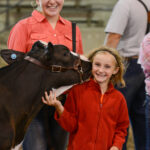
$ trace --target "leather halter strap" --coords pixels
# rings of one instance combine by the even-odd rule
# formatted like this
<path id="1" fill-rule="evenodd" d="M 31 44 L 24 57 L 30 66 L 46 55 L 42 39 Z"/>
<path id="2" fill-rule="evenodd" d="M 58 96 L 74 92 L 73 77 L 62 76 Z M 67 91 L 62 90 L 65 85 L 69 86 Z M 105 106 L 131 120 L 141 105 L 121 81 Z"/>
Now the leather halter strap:
<path id="1" fill-rule="evenodd" d="M 57 65 L 53 65 L 47 66 L 43 65 L 40 61 L 34 58 L 29 56 L 25 56 L 25 58 L 24 59 L 28 61 L 41 67 L 42 68 L 47 69 L 45 70 L 50 70 L 52 72 L 64 72 L 68 70 L 74 70 L 78 72 L 80 76 L 80 83 L 84 82 L 83 81 L 82 76 L 83 76 L 83 72 L 80 59 L 80 57 L 78 54 L 78 58 L 73 67 L 65 67 Z"/>

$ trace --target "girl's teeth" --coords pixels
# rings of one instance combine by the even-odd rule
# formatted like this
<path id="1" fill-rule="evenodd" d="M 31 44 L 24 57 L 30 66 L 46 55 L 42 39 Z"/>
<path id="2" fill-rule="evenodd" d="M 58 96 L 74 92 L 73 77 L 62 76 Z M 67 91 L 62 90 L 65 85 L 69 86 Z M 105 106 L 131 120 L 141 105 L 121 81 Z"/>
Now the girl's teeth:
<path id="1" fill-rule="evenodd" d="M 56 8 L 56 6 L 48 6 L 51 8 Z"/>

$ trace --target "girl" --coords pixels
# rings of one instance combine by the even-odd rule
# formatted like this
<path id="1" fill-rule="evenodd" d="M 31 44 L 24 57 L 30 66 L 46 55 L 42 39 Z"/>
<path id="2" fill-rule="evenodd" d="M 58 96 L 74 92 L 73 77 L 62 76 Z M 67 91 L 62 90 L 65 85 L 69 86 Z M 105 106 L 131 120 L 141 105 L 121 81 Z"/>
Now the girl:
<path id="1" fill-rule="evenodd" d="M 30 51 L 31 48 L 34 42 L 38 40 L 41 40 L 45 42 L 51 42 L 54 44 L 61 44 L 67 46 L 71 51 L 72 49 L 72 27 L 71 22 L 65 19 L 60 16 L 60 13 L 63 7 L 64 1 L 65 0 L 36 0 L 37 9 L 32 12 L 32 16 L 31 16 L 20 21 L 14 26 L 10 33 L 8 41 L 8 48 L 26 53 L 26 52 Z M 52 145 L 54 145 L 56 149 L 65 150 L 66 145 L 67 141 L 67 136 L 66 132 L 59 127 L 53 118 L 54 117 L 47 117 L 47 111 L 45 115 L 45 112 L 44 114 L 45 108 L 43 112 L 43 109 L 36 117 L 32 122 L 29 127 L 23 143 L 23 150 L 46 150 L 51 148 L 48 148 Z M 80 54 L 83 54 L 81 35 L 79 28 L 77 26 L 76 31 L 76 52 Z M 49 127 L 48 131 L 44 127 L 46 121 L 46 123 L 51 122 L 45 127 Z M 53 143 L 48 147 L 48 143 L 50 143 L 46 141 L 49 141 Z M 57 129 L 57 135 L 55 131 Z M 47 136 L 51 136 L 48 139 Z"/>
<path id="2" fill-rule="evenodd" d="M 125 83 L 123 79 L 123 66 L 121 58 L 116 50 L 109 48 L 105 47 L 101 47 L 90 54 L 89 59 L 92 63 L 92 76 L 90 80 L 82 84 L 74 86 L 69 92 L 66 102 L 64 107 L 56 98 L 55 94 L 51 90 L 49 95 L 45 91 L 45 99 L 43 96 L 42 99 L 43 103 L 56 108 L 55 118 L 64 129 L 70 132 L 68 150 L 121 150 L 122 146 L 125 141 L 125 137 L 127 133 L 127 129 L 129 125 L 129 120 L 127 107 L 126 102 L 122 94 L 114 88 L 114 85 L 125 86 Z"/>

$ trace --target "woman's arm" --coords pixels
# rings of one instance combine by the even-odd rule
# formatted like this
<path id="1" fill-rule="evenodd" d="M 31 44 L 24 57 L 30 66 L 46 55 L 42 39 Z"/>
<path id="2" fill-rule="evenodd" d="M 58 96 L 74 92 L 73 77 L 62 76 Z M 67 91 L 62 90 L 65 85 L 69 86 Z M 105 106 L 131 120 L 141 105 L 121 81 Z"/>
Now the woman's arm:
<path id="1" fill-rule="evenodd" d="M 15 25 L 11 31 L 9 36 L 8 38 L 7 45 L 9 49 L 11 49 L 22 52 L 26 53 L 27 51 L 28 45 L 27 47 L 28 38 L 28 34 L 27 25 L 22 23 L 21 21 L 19 22 Z"/>
<path id="2" fill-rule="evenodd" d="M 77 34 L 76 34 L 79 41 L 79 43 L 76 48 L 77 49 L 76 52 L 82 55 L 84 52 L 83 51 L 82 38 L 80 30 L 78 26 L 76 26 L 76 28 Z"/>

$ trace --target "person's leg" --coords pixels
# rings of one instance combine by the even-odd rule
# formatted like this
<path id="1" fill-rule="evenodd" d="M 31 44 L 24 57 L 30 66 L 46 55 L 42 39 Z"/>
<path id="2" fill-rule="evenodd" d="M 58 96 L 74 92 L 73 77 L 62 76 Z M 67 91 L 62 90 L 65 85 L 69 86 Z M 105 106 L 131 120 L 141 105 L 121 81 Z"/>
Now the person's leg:
<path id="1" fill-rule="evenodd" d="M 51 134 L 53 146 L 54 146 L 54 150 L 66 150 L 68 143 L 68 141 L 69 133 L 67 132 L 62 128 L 60 126 L 52 117 L 51 120 Z"/>
<path id="2" fill-rule="evenodd" d="M 62 128 L 56 121 L 54 118 L 54 114 L 52 113 L 50 114 L 53 116 L 49 117 L 49 132 L 50 138 L 48 139 L 51 139 L 51 143 L 54 149 L 55 150 L 66 150 L 68 143 L 68 141 L 69 133 Z M 66 95 L 61 95 L 59 98 L 59 99 L 64 106 L 64 104 L 66 99 Z M 56 112 L 55 111 L 54 109 L 53 111 L 51 107 L 52 112 Z"/>
<path id="3" fill-rule="evenodd" d="M 48 148 L 50 150 L 50 149 L 59 150 L 66 150 L 66 149 L 68 142 L 68 131 L 67 133 L 64 129 L 63 130 L 60 126 L 56 121 L 54 118 L 54 116 L 55 108 L 53 107 L 45 106 L 42 110 L 42 114 L 41 118 L 43 119 L 43 123 L 44 131 L 46 139 L 46 144 L 47 142 Z M 63 105 L 65 102 L 66 97 L 65 95 L 61 95 L 61 97 L 59 97 L 59 99 L 62 103 Z"/>
<path id="4" fill-rule="evenodd" d="M 146 95 L 146 108 L 145 112 L 146 118 L 146 150 L 150 150 L 150 96 L 148 95 Z"/>
<path id="5" fill-rule="evenodd" d="M 144 130 L 140 131 L 141 129 L 145 128 L 145 121 L 144 122 L 140 122 L 143 121 L 143 117 L 145 119 L 144 110 L 145 112 L 144 108 L 141 108 L 142 113 L 140 112 L 139 116 L 135 116 L 136 114 L 132 112 L 134 112 L 133 108 L 133 104 L 136 103 L 137 99 L 136 95 L 139 93 L 139 89 L 142 89 L 142 92 L 140 92 L 140 96 L 141 95 L 139 99 L 140 104 L 143 104 L 140 106 L 143 106 L 144 100 L 145 98 L 144 93 L 145 95 L 144 75 L 142 70 L 139 64 L 137 64 L 137 60 L 135 58 L 134 60 L 130 60 L 129 65 L 128 67 L 125 75 L 124 78 L 126 82 L 126 87 L 121 89 L 119 89 L 123 94 L 124 95 L 127 102 L 128 109 L 130 118 L 130 123 L 133 124 L 132 122 L 135 122 L 134 120 L 138 120 L 136 122 L 133 127 L 134 128 L 133 130 L 137 132 L 138 138 L 137 136 L 135 140 L 134 138 L 135 144 L 136 145 L 138 145 L 136 141 L 141 141 L 139 142 L 143 144 L 141 145 L 145 145 L 143 138 L 145 139 Z M 127 138 L 126 137 L 126 141 L 124 145 L 123 146 L 123 150 L 127 150 L 126 146 L 127 142 Z M 142 138 L 139 134 L 142 132 L 143 137 Z M 140 115 L 142 114 L 142 120 L 140 116 Z M 146 149 L 141 149 L 144 150 Z M 136 125 L 137 123 L 137 127 Z M 141 97 L 142 96 L 144 97 Z"/>
<path id="6" fill-rule="evenodd" d="M 31 123 L 28 128 L 26 134 L 24 138 L 23 145 L 23 150 L 47 150 L 47 145 L 44 134 L 43 129 L 43 128 L 42 124 L 38 118 L 35 118 Z"/>
<path id="7" fill-rule="evenodd" d="M 146 146 L 145 148 L 146 141 L 146 137 L 145 124 L 146 126 L 145 117 L 145 107 L 144 103 L 145 99 L 145 85 L 143 84 L 139 90 L 138 92 L 137 90 L 137 95 L 132 105 L 131 113 L 130 114 L 131 122 L 133 130 L 133 133 L 135 145 L 135 149 L 138 150 L 145 150 Z M 140 78 L 138 81 L 140 82 Z"/>

